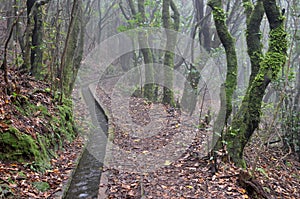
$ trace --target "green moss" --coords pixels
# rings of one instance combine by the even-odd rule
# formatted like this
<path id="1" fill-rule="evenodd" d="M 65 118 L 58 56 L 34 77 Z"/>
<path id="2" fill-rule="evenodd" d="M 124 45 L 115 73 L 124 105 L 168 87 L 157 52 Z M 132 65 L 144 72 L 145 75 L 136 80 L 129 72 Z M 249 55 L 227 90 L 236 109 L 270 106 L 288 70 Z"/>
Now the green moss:
<path id="1" fill-rule="evenodd" d="M 244 159 L 243 156 L 243 144 L 248 142 L 247 141 L 245 135 L 243 132 L 246 132 L 247 128 L 242 118 L 240 118 L 236 117 L 233 122 L 235 122 L 231 125 L 235 127 L 237 126 L 240 128 L 229 128 L 228 132 L 226 132 L 225 139 L 226 147 L 230 156 L 237 166 L 242 168 L 246 168 L 246 164 Z"/>
<path id="2" fill-rule="evenodd" d="M 260 69 L 246 94 L 241 107 L 238 113 L 234 118 L 232 123 L 232 127 L 226 135 L 225 140 L 227 143 L 227 148 L 229 153 L 237 166 L 246 167 L 243 159 L 243 150 L 246 144 L 250 140 L 251 136 L 254 131 L 258 126 L 260 120 L 262 100 L 268 82 L 272 81 L 276 79 L 279 72 L 284 65 L 286 60 L 286 54 L 287 45 L 286 34 L 281 26 L 276 29 L 272 30 L 270 34 L 270 44 L 269 49 L 265 56 L 260 63 Z"/>
<path id="3" fill-rule="evenodd" d="M 279 26 L 278 28 L 271 30 L 270 35 L 270 51 L 277 52 L 286 52 L 287 50 L 287 42 L 288 44 L 286 37 L 287 37 L 287 33 L 285 31 L 283 26 Z"/>
<path id="4" fill-rule="evenodd" d="M 249 1 L 244 1 L 243 6 L 246 11 L 247 12 L 251 12 L 254 8 L 253 3 L 252 3 Z"/>
<path id="5" fill-rule="evenodd" d="M 57 133 L 59 133 L 60 137 L 67 140 L 71 142 L 74 139 L 75 135 L 75 130 L 74 126 L 75 124 L 73 119 L 72 106 L 72 102 L 68 101 L 64 101 L 66 102 L 62 105 L 58 105 L 57 107 L 58 111 L 58 115 L 54 116 L 53 115 L 52 122 L 50 123 L 54 124 L 52 126 L 57 126 L 58 127 L 53 130 Z"/>
<path id="6" fill-rule="evenodd" d="M 43 136 L 38 133 L 37 134 L 37 139 L 40 150 L 40 153 L 44 156 L 48 158 L 50 155 L 53 156 L 54 156 L 54 153 L 51 152 L 51 140 L 52 142 L 51 138 L 48 138 L 48 135 L 45 135 Z"/>
<path id="7" fill-rule="evenodd" d="M 38 105 L 40 106 L 37 106 L 37 110 L 42 112 L 42 115 L 45 116 L 50 116 L 52 115 L 48 112 L 48 108 L 42 105 Z"/>
<path id="8" fill-rule="evenodd" d="M 226 14 L 222 8 L 222 4 L 220 0 L 211 0 L 207 3 L 209 4 L 207 5 L 211 7 L 213 11 L 213 15 L 215 23 L 225 23 L 226 21 Z"/>
<path id="9" fill-rule="evenodd" d="M 57 150 L 62 148 L 65 141 L 71 142 L 75 136 L 75 131 L 72 110 L 72 104 L 71 100 L 64 100 L 64 104 L 57 106 L 57 110 L 54 114 L 50 114 L 47 107 L 40 105 L 38 106 L 29 102 L 28 102 L 22 107 L 15 104 L 20 113 L 27 117 L 31 116 L 39 111 L 40 112 L 37 117 L 44 118 L 50 122 L 43 122 L 45 131 L 35 132 L 35 137 L 19 131 L 19 130 L 11 126 L 8 131 L 0 133 L 0 159 L 5 160 L 22 162 L 27 161 L 33 161 L 36 166 L 32 166 L 29 168 L 37 168 L 37 170 L 42 170 L 49 167 L 49 162 L 50 158 L 55 157 Z"/>
<path id="10" fill-rule="evenodd" d="M 9 132 L 1 133 L 0 136 L 0 143 L 1 147 L 0 154 L 0 158 L 3 159 L 12 160 L 21 162 L 25 160 L 31 160 L 42 161 L 46 159 L 46 158 L 45 154 L 41 153 L 40 154 L 40 149 L 38 145 L 37 146 L 37 141 L 35 140 L 29 135 L 21 133 L 18 129 L 11 127 L 10 127 L 8 131 Z"/>
<path id="11" fill-rule="evenodd" d="M 45 88 L 45 90 L 43 90 L 47 93 L 50 93 L 51 91 L 51 89 L 49 88 Z"/>
<path id="12" fill-rule="evenodd" d="M 270 31 L 270 47 L 263 60 L 261 63 L 261 68 L 259 73 L 256 77 L 256 82 L 261 82 L 265 77 L 266 76 L 271 80 L 276 80 L 279 73 L 286 61 L 286 54 L 283 52 L 286 52 L 287 48 L 286 32 L 284 30 L 282 26 Z"/>
<path id="13" fill-rule="evenodd" d="M 46 182 L 33 182 L 33 186 L 38 190 L 42 192 L 44 192 L 50 189 L 50 185 Z"/>
<path id="14" fill-rule="evenodd" d="M 38 113 L 36 112 L 41 112 L 42 117 L 43 116 L 49 117 L 52 115 L 48 112 L 48 108 L 47 107 L 40 104 L 41 105 L 36 105 L 29 102 L 30 101 L 26 101 L 22 103 L 15 101 L 15 107 L 19 112 L 21 115 L 28 116 L 33 116 L 31 115 Z"/>

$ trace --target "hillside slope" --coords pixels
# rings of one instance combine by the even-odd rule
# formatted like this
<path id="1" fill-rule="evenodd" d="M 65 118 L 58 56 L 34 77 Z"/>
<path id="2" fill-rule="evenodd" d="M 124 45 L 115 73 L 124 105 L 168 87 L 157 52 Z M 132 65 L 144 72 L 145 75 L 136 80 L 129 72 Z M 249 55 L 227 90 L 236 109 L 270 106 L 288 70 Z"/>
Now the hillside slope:
<path id="1" fill-rule="evenodd" d="M 63 103 L 59 103 L 58 95 L 53 93 L 50 85 L 42 81 L 38 81 L 31 77 L 26 75 L 20 75 L 10 71 L 10 86 L 6 85 L 1 74 L 0 77 L 0 161 L 0 198 L 20 198 L 18 197 L 45 198 L 50 197 L 55 193 L 61 190 L 64 181 L 68 178 L 70 173 L 74 166 L 74 161 L 77 157 L 78 151 L 82 150 L 83 144 L 76 131 L 73 116 L 72 101 L 64 98 Z"/>

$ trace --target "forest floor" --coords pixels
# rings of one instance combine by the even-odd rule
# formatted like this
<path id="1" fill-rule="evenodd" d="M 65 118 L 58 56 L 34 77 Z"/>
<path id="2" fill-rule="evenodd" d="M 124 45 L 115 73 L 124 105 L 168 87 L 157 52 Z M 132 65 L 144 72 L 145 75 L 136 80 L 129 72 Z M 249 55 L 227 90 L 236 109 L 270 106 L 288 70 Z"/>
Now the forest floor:
<path id="1" fill-rule="evenodd" d="M 175 160 L 164 159 L 160 166 L 148 172 L 140 172 L 117 168 L 113 166 L 106 165 L 103 172 L 107 177 L 107 182 L 100 183 L 100 188 L 105 190 L 105 195 L 99 198 L 211 198 L 253 198 L 249 190 L 238 182 L 241 171 L 230 163 L 217 162 L 218 172 L 212 172 L 212 162 L 199 155 L 199 151 L 203 150 L 202 145 L 206 138 L 205 134 L 210 127 L 199 129 L 185 129 L 194 135 L 192 142 Z M 64 148 L 58 151 L 56 156 L 52 158 L 50 167 L 42 172 L 37 169 L 38 165 L 31 161 L 23 163 L 4 161 L 0 160 L 0 198 L 56 198 L 61 192 L 65 183 L 75 166 L 75 161 L 83 147 L 84 140 L 79 136 L 72 143 L 64 142 Z M 252 187 L 259 186 L 272 198 L 300 198 L 300 164 L 293 155 L 282 151 L 280 147 L 269 147 L 262 145 L 257 133 L 246 148 L 245 157 L 249 171 L 256 163 L 256 168 L 253 175 L 255 179 L 249 180 L 249 186 L 254 183 Z M 162 148 L 183 129 L 181 115 L 178 111 L 167 106 L 159 105 L 155 110 L 164 114 L 165 127 L 161 132 L 150 137 L 139 139 L 133 138 L 129 132 L 124 132 L 122 127 L 118 128 L 118 124 L 111 119 L 110 124 L 114 131 L 113 143 L 126 151 L 142 154 L 146 154 L 152 150 Z M 8 127 L 7 121 L 10 121 L 9 125 L 13 125 L 19 129 L 24 129 L 24 133 L 34 137 L 33 124 L 40 128 L 42 123 L 47 123 L 42 118 L 38 119 L 39 112 L 25 116 L 21 115 L 12 102 L 13 95 L 9 96 L 0 91 L 0 109 L 1 113 L 0 124 L 0 133 L 6 132 Z M 41 103 L 51 112 L 56 104 L 50 103 L 52 99 L 48 92 L 37 92 L 32 95 L 32 88 L 42 91 L 49 87 L 44 82 L 36 81 L 29 77 L 20 78 L 12 77 L 14 79 L 21 79 L 13 83 L 18 88 L 21 99 L 30 99 L 32 103 L 37 105 Z M 149 116 L 154 106 L 140 98 L 131 98 L 129 111 L 134 122 L 145 125 L 151 121 Z M 103 103 L 105 109 L 109 112 L 111 107 L 110 95 L 99 88 L 97 93 Z M 129 160 L 117 153 L 111 157 L 117 157 L 120 163 Z M 1 88 L 5 87 L 4 81 L 0 78 Z M 143 165 L 144 162 L 134 162 L 134 165 Z M 79 110 L 82 115 L 85 110 Z M 38 130 L 43 131 L 42 127 Z"/>
<path id="2" fill-rule="evenodd" d="M 221 154 L 217 163 L 217 172 L 215 172 L 213 162 L 201 154 L 202 147 L 207 137 L 207 132 L 211 129 L 209 125 L 202 129 L 186 127 L 181 125 L 183 117 L 178 110 L 163 105 L 157 106 L 140 98 L 131 97 L 124 111 L 120 102 L 119 112 L 123 113 L 128 108 L 127 120 L 129 117 L 132 122 L 144 127 L 152 121 L 154 106 L 156 114 L 155 122 L 159 122 L 157 114 L 162 113 L 160 119 L 165 121 L 163 128 L 157 134 L 149 136 L 145 135 L 138 137 L 120 122 L 124 116 L 116 114 L 112 108 L 111 92 L 116 80 L 104 80 L 97 88 L 97 97 L 101 100 L 101 104 L 108 114 L 110 119 L 109 123 L 113 133 L 113 138 L 110 156 L 103 173 L 107 179 L 100 184 L 101 193 L 100 198 L 175 198 L 225 198 L 300 198 L 300 164 L 293 155 L 281 150 L 281 146 L 265 146 L 257 132 L 245 150 L 245 158 L 248 168 L 246 172 L 236 167 L 231 162 L 219 160 L 227 157 Z M 166 145 L 179 133 L 187 131 L 194 136 L 193 140 L 183 153 L 175 159 L 169 161 L 166 150 L 166 156 L 156 155 L 157 149 L 170 147 Z M 137 154 L 147 154 L 140 158 Z M 252 178 L 246 175 L 253 173 Z M 144 170 L 145 166 L 151 170 Z M 130 161 L 131 166 L 127 166 Z"/>
<path id="3" fill-rule="evenodd" d="M 17 146 L 11 146 L 11 149 L 17 148 L 15 154 L 20 153 L 18 157 L 21 161 L 11 161 L 0 159 L 0 198 L 55 198 L 62 194 L 63 188 L 75 167 L 76 160 L 84 147 L 84 141 L 82 137 L 78 136 L 71 142 L 61 139 L 62 146 L 58 147 L 58 139 L 56 153 L 51 154 L 46 167 L 33 160 L 30 153 L 27 149 L 18 148 L 17 145 L 21 143 L 15 143 Z M 29 76 L 17 74 L 13 71 L 9 71 L 9 78 L 13 91 L 8 96 L 5 92 L 6 85 L 3 79 L 3 75 L 1 72 L 0 79 L 0 134 L 9 133 L 11 128 L 17 129 L 21 137 L 24 135 L 29 136 L 33 139 L 35 143 L 38 143 L 39 135 L 47 136 L 54 133 L 50 127 L 50 118 L 57 114 L 57 105 L 49 89 L 51 86 L 43 81 L 38 81 Z M 1 155 L 6 155 L 8 146 L 0 144 L 0 149 Z M 25 106 L 32 108 L 32 112 L 23 112 Z M 50 117 L 43 117 L 42 111 L 46 112 Z M 52 126 L 56 128 L 63 129 L 59 126 Z M 37 107 L 43 107 L 43 109 L 34 109 Z M 0 142 L 5 144 L 5 139 Z M 42 153 L 42 148 L 39 148 L 40 153 Z M 45 150 L 50 151 L 50 149 Z"/>

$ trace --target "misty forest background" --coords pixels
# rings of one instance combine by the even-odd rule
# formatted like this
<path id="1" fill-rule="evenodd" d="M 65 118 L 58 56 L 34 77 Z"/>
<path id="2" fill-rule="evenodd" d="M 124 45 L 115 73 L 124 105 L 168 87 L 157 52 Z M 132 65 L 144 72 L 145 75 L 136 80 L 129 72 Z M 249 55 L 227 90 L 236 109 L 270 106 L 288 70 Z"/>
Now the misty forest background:
<path id="1" fill-rule="evenodd" d="M 30 90 L 22 91 L 20 85 L 24 76 L 48 83 L 43 91 L 54 98 L 54 106 L 63 107 L 57 111 L 65 115 L 64 108 L 70 110 L 72 94 L 79 69 L 83 60 L 103 41 L 121 32 L 142 27 L 159 27 L 173 30 L 189 36 L 195 40 L 197 44 L 190 43 L 185 50 L 181 48 L 181 52 L 190 52 L 192 59 L 188 62 L 184 57 L 169 51 L 146 48 L 126 53 L 113 62 L 105 71 L 105 75 L 118 76 L 143 63 L 150 64 L 145 71 L 146 82 L 153 80 L 154 73 L 150 63 L 161 63 L 183 73 L 187 80 L 183 95 L 178 97 L 172 88 L 172 83 L 167 88 L 154 84 L 148 84 L 138 89 L 138 97 L 142 97 L 150 102 L 161 103 L 189 112 L 193 111 L 200 96 L 199 87 L 201 80 L 200 71 L 207 61 L 199 58 L 197 54 L 199 46 L 207 53 L 207 57 L 213 57 L 224 82 L 221 86 L 220 101 L 215 102 L 211 99 L 210 103 L 218 103 L 220 107 L 219 113 L 212 113 L 207 109 L 200 119 L 207 125 L 211 122 L 221 124 L 213 129 L 217 137 L 217 143 L 209 154 L 212 164 L 216 164 L 219 150 L 225 152 L 231 161 L 238 167 L 247 168 L 250 164 L 244 156 L 244 148 L 251 142 L 251 138 L 260 143 L 260 147 L 279 148 L 282 153 L 278 158 L 283 160 L 287 157 L 292 157 L 296 161 L 300 160 L 300 34 L 300 5 L 298 0 L 289 1 L 285 0 L 230 0 L 226 1 L 216 0 L 109 0 L 49 0 L 5 1 L 1 0 L 0 8 L 1 94 L 0 142 L 2 146 L 0 158 L 6 160 L 17 160 L 21 157 L 9 153 L 17 148 L 10 142 L 5 142 L 7 131 L 14 133 L 5 107 L 9 100 L 14 104 L 22 106 L 27 99 L 24 92 L 33 92 Z M 166 45 L 171 50 L 176 49 L 177 34 L 168 33 Z M 173 71 L 165 71 L 164 77 L 167 82 L 172 82 L 175 77 Z M 141 39 L 134 45 L 149 46 L 152 38 L 146 40 Z M 45 159 L 31 151 L 26 154 L 30 157 Z M 74 138 L 76 133 L 69 135 L 61 135 L 63 139 Z M 26 131 L 18 129 L 20 134 L 31 134 Z M 76 131 L 70 127 L 67 131 Z M 212 116 L 215 121 L 210 121 Z"/>

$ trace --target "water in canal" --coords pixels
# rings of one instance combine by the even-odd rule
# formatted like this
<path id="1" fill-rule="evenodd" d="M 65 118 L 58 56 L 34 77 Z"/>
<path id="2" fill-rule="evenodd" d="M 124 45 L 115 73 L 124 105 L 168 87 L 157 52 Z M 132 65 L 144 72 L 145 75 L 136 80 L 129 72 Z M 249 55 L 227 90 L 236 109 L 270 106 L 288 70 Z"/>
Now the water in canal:
<path id="1" fill-rule="evenodd" d="M 101 171 L 105 154 L 106 145 L 107 139 L 108 123 L 107 118 L 103 110 L 97 102 L 93 97 L 88 88 L 84 88 L 82 91 L 84 98 L 85 102 L 88 104 L 92 119 L 93 125 L 97 127 L 91 134 L 89 141 L 86 148 L 83 153 L 75 172 L 68 190 L 64 198 L 67 199 L 92 199 L 97 198 L 99 186 L 101 175 Z"/>

